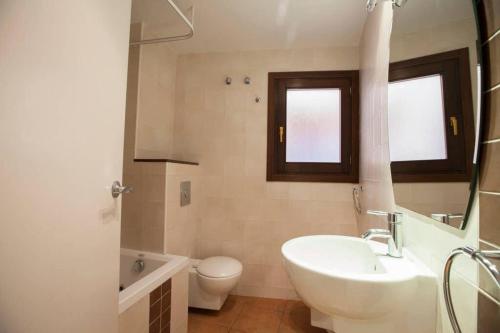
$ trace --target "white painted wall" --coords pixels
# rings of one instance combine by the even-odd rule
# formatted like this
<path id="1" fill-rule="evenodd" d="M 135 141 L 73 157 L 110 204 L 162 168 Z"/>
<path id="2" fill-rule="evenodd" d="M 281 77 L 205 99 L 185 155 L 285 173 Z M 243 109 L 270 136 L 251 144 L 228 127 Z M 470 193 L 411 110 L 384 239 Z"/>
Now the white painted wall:
<path id="1" fill-rule="evenodd" d="M 2 265 L 0 283 L 0 332 L 17 333 L 45 332 L 108 333 L 117 332 L 120 211 L 120 201 L 112 199 L 109 187 L 113 180 L 121 179 L 126 81 L 131 0 L 39 1 L 17 0 L 0 0 L 0 7 L 0 185 L 0 261 Z"/>

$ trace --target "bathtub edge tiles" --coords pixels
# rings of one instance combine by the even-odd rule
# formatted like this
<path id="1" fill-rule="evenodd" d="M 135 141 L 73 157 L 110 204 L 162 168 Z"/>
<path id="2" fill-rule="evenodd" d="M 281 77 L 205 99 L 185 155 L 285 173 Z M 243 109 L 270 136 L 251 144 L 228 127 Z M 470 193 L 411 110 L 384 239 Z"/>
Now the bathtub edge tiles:
<path id="1" fill-rule="evenodd" d="M 150 293 L 149 323 L 150 323 L 149 329 L 149 333 L 170 333 L 171 309 L 171 279 L 170 279 L 163 283 Z"/>

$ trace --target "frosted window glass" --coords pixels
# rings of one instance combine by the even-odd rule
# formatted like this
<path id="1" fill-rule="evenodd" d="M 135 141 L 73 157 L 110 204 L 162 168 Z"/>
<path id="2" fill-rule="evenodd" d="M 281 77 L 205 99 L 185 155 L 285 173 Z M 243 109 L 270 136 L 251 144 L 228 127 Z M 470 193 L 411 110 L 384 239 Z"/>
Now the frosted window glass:
<path id="1" fill-rule="evenodd" d="M 446 135 L 444 111 L 442 81 L 440 74 L 426 77 L 406 80 L 389 83 L 388 96 L 388 107 L 390 154 L 391 161 L 438 160 L 447 159 L 446 142 Z"/>
<path id="2" fill-rule="evenodd" d="M 341 102 L 340 89 L 287 89 L 287 97 L 286 154 L 286 162 L 307 162 L 340 163 L 340 118 Z"/>

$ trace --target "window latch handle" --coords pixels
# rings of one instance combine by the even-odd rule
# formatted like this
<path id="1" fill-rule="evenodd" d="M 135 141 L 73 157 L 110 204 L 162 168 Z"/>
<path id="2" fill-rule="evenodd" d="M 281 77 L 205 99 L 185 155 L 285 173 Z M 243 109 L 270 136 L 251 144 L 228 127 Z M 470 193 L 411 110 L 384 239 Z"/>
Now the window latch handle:
<path id="1" fill-rule="evenodd" d="M 454 136 L 458 136 L 458 124 L 457 117 L 453 116 L 451 116 L 450 119 L 450 124 L 453 130 L 453 134 Z"/>
<path id="2" fill-rule="evenodd" d="M 279 137 L 280 143 L 283 143 L 283 140 L 284 128 L 285 127 L 281 126 L 279 128 Z"/>

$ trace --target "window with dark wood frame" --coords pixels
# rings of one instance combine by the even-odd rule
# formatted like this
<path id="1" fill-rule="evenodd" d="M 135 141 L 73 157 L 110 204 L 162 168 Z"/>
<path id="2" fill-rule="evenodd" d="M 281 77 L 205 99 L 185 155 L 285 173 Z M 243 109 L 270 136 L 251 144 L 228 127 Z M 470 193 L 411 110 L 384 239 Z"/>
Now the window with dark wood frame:
<path id="1" fill-rule="evenodd" d="M 358 114 L 359 94 L 359 71 L 320 71 L 316 72 L 284 72 L 268 74 L 268 133 L 267 156 L 267 181 L 335 182 L 347 182 L 354 183 L 358 182 L 359 120 Z M 287 136 L 287 89 L 331 89 L 339 89 L 340 93 L 340 163 L 312 162 L 287 162 L 286 154 Z"/>
<path id="2" fill-rule="evenodd" d="M 440 75 L 442 80 L 444 109 L 447 159 L 437 160 L 399 161 L 391 163 L 392 178 L 394 182 L 443 182 L 470 181 L 472 170 L 472 163 L 474 144 L 474 125 L 470 71 L 468 48 L 465 48 L 389 64 L 389 82 L 392 82 L 434 75 Z"/>

